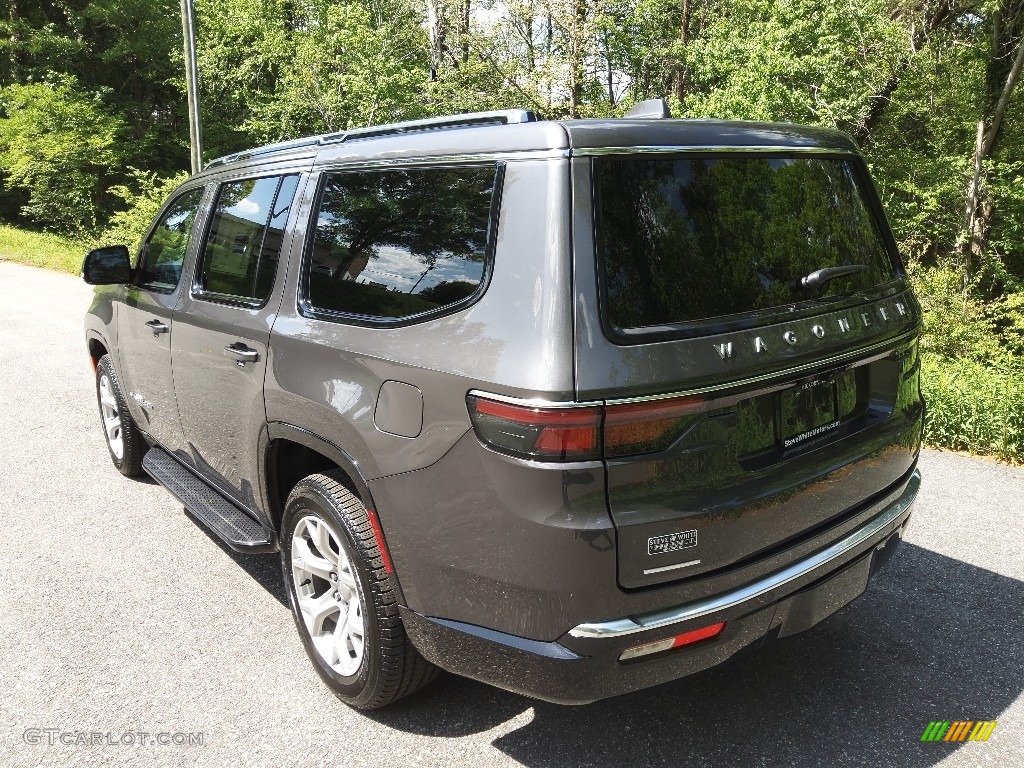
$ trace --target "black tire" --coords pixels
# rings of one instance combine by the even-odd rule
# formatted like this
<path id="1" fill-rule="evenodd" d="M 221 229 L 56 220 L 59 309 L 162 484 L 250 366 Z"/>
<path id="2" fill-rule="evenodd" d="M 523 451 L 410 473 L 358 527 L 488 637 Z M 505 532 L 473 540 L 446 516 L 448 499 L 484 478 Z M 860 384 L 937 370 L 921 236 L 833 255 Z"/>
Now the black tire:
<path id="1" fill-rule="evenodd" d="M 129 477 L 138 477 L 142 472 L 142 459 L 149 448 L 133 419 L 124 399 L 118 376 L 109 355 L 103 355 L 97 364 L 96 377 L 97 400 L 104 436 L 112 462 L 122 475 Z M 116 447 L 108 435 L 104 419 L 104 405 L 102 401 L 102 394 L 104 377 L 109 383 L 108 390 L 116 402 L 117 414 L 120 420 L 121 456 L 117 454 Z"/>
<path id="2" fill-rule="evenodd" d="M 421 657 L 407 636 L 399 614 L 393 579 L 386 571 L 365 506 L 347 485 L 347 478 L 338 470 L 307 476 L 295 486 L 287 499 L 281 527 L 281 563 L 294 619 L 307 654 L 322 679 L 343 702 L 361 709 L 380 708 L 420 689 L 436 678 L 439 670 Z M 311 516 L 326 522 L 336 535 L 352 567 L 362 606 L 364 636 L 362 658 L 357 670 L 349 675 L 339 674 L 318 651 L 300 610 L 292 564 L 293 537 L 298 524 Z M 315 594 L 318 587 L 308 580 L 303 584 Z M 325 591 L 333 589 L 325 580 L 322 585 Z"/>

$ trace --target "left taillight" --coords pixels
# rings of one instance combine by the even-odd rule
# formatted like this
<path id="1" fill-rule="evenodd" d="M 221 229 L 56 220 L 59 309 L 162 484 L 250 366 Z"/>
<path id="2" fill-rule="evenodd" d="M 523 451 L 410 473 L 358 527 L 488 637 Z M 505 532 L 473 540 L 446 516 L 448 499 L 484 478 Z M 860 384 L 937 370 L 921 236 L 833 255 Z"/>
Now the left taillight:
<path id="1" fill-rule="evenodd" d="M 468 394 L 467 403 L 471 419 L 477 435 L 484 443 L 499 451 L 522 458 L 543 461 L 581 461 L 601 458 L 601 434 L 602 410 L 601 406 L 587 406 L 575 408 L 534 407 L 491 400 Z"/>
<path id="2" fill-rule="evenodd" d="M 631 456 L 662 451 L 670 447 L 693 422 L 696 415 L 707 410 L 710 401 L 695 396 L 669 398 L 626 404 L 590 404 L 573 407 L 539 406 L 494 400 L 471 394 L 466 399 L 475 434 L 487 445 L 501 452 L 523 458 L 545 461 L 578 461 Z"/>

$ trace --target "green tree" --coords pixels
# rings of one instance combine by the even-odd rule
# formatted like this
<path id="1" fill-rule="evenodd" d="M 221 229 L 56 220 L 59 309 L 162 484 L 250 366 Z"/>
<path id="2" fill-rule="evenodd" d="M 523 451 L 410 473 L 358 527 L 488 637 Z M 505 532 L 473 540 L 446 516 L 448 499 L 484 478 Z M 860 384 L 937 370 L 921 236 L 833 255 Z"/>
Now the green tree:
<path id="1" fill-rule="evenodd" d="M 110 169 L 118 167 L 124 157 L 121 139 L 126 129 L 119 116 L 108 114 L 99 100 L 78 90 L 72 78 L 66 77 L 53 82 L 8 86 L 0 92 L 0 164 L 6 171 L 7 183 L 23 187 L 29 194 L 22 213 L 37 221 L 73 233 L 93 230 L 109 204 Z"/>

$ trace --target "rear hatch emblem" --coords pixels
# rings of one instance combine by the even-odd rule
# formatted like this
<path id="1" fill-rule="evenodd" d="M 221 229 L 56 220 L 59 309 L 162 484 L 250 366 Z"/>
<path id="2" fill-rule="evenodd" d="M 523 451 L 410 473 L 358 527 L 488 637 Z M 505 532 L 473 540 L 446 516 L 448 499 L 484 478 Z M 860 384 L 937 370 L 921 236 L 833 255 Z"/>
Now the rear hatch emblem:
<path id="1" fill-rule="evenodd" d="M 648 538 L 648 556 L 655 555 L 664 554 L 696 546 L 697 544 L 697 530 L 693 529 Z"/>

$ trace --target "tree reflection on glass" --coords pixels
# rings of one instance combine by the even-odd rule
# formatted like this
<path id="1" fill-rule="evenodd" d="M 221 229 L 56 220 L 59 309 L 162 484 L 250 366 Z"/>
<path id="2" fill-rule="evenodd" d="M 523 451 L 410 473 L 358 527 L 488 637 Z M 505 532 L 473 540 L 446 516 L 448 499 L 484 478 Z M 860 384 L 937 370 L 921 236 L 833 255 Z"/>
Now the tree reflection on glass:
<path id="1" fill-rule="evenodd" d="M 792 303 L 838 297 L 883 283 L 893 277 L 893 269 L 873 216 L 864 199 L 851 163 L 838 159 L 706 158 L 601 159 L 598 174 L 600 204 L 599 243 L 602 252 L 611 322 L 621 329 L 690 321 L 759 310 Z M 797 288 L 800 278 L 820 268 L 863 263 L 868 269 L 809 289 Z"/>
<path id="2" fill-rule="evenodd" d="M 482 279 L 495 177 L 495 166 L 440 168 L 335 173 L 328 177 L 322 194 L 310 264 L 309 299 L 318 308 L 374 317 L 403 317 L 461 301 L 473 293 Z"/>

